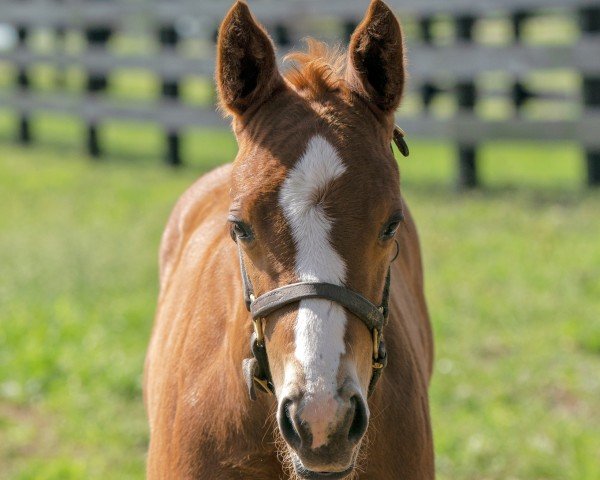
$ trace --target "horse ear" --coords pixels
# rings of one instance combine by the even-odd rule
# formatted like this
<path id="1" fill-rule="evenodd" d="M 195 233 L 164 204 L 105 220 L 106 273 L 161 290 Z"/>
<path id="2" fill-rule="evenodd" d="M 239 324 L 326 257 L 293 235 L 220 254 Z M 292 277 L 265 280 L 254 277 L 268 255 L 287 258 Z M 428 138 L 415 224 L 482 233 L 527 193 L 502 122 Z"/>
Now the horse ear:
<path id="1" fill-rule="evenodd" d="M 348 55 L 347 80 L 352 90 L 376 106 L 385 113 L 393 113 L 399 105 L 402 95 L 405 82 L 405 70 L 404 49 L 402 31 L 399 23 L 387 5 L 382 0 L 372 0 L 364 19 L 356 29 L 351 38 Z"/>
<path id="2" fill-rule="evenodd" d="M 278 71 L 273 44 L 266 32 L 254 19 L 247 4 L 242 1 L 237 1 L 227 14 L 219 29 L 217 51 L 216 82 L 221 106 L 229 113 L 241 115 L 251 107 L 264 102 L 283 81 Z"/>

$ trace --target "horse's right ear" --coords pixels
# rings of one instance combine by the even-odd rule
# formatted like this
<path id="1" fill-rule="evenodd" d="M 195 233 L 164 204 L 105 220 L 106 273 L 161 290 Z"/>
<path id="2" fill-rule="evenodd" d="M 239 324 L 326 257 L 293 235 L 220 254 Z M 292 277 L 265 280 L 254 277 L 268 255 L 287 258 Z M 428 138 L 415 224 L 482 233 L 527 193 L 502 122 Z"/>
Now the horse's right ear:
<path id="1" fill-rule="evenodd" d="M 228 13 L 223 21 L 219 30 L 217 52 L 216 81 L 220 103 L 225 111 L 232 114 L 241 115 L 253 106 L 263 103 L 279 87 L 283 85 L 283 80 L 278 70 L 273 44 L 266 32 L 254 19 L 247 4 L 238 0 Z"/>
<path id="2" fill-rule="evenodd" d="M 372 0 L 366 15 L 351 37 L 348 54 L 347 80 L 352 90 L 387 114 L 392 114 L 399 105 L 402 95 L 406 78 L 402 29 L 398 21 L 388 6 L 381 0 Z"/>

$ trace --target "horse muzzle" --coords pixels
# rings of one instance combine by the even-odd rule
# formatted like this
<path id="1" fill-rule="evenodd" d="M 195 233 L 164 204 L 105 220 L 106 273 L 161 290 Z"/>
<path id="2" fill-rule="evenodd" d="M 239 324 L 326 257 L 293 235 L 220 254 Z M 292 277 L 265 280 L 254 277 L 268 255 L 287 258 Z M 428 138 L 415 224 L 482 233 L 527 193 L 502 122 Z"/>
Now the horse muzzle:
<path id="1" fill-rule="evenodd" d="M 281 434 L 293 453 L 294 464 L 297 474 L 304 479 L 323 479 L 345 478 L 353 469 L 357 452 L 368 425 L 368 408 L 362 396 L 357 391 L 345 389 L 344 395 L 329 396 L 309 395 L 283 398 L 280 403 L 277 417 Z"/>

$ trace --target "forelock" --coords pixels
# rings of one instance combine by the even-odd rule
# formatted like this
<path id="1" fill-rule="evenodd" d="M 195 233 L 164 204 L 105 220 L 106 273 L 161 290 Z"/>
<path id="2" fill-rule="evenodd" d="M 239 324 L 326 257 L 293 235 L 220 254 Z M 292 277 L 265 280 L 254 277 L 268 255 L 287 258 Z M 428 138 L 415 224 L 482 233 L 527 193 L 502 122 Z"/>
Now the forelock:
<path id="1" fill-rule="evenodd" d="M 307 51 L 303 52 L 298 51 L 289 53 L 284 60 L 293 62 L 291 68 L 285 72 L 284 77 L 299 93 L 312 99 L 317 99 L 325 94 L 345 91 L 347 87 L 344 75 L 346 61 L 346 56 L 338 46 L 332 48 L 321 42 L 308 37 L 307 41 Z"/>

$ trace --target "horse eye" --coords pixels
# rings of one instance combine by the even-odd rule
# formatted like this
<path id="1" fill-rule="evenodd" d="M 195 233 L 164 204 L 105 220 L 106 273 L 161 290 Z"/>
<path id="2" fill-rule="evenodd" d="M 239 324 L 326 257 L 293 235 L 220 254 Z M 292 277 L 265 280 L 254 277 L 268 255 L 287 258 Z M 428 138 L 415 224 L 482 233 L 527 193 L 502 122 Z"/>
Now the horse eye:
<path id="1" fill-rule="evenodd" d="M 400 224 L 400 220 L 394 220 L 386 225 L 383 230 L 381 234 L 381 239 L 386 240 L 392 238 L 396 233 Z"/>
<path id="2" fill-rule="evenodd" d="M 245 225 L 242 221 L 233 221 L 231 227 L 231 235 L 234 240 L 239 239 L 245 241 L 252 239 L 252 232 L 249 226 Z"/>

